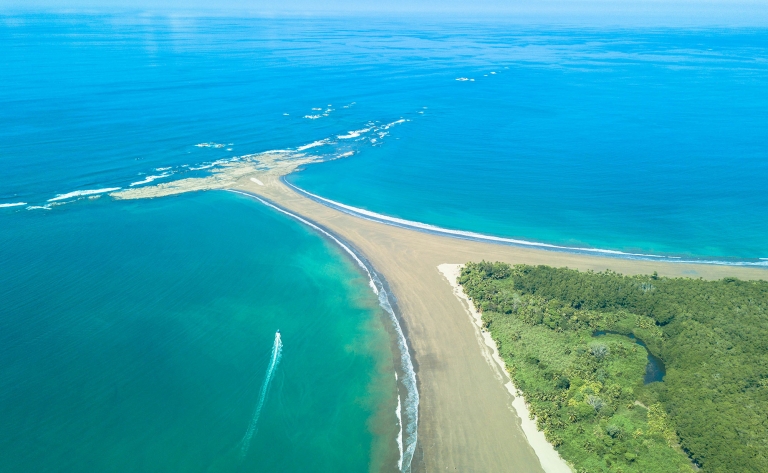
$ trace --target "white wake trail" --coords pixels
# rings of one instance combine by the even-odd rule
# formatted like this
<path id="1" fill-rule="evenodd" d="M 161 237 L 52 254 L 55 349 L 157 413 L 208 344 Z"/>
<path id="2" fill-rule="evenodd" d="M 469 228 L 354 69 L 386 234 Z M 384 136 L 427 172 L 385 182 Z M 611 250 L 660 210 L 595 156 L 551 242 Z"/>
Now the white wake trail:
<path id="1" fill-rule="evenodd" d="M 245 457 L 251 444 L 251 440 L 256 430 L 257 423 L 267 395 L 272 379 L 280 360 L 282 353 L 282 344 L 280 331 L 276 332 L 270 361 L 261 390 L 259 400 L 248 428 L 241 442 L 241 457 Z"/>

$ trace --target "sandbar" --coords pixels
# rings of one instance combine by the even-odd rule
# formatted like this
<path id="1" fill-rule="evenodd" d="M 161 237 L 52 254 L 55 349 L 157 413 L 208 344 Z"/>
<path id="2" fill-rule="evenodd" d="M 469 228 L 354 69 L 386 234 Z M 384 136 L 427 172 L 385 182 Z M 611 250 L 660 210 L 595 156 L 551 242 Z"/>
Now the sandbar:
<path id="1" fill-rule="evenodd" d="M 415 370 L 420 401 L 418 415 L 418 439 L 412 467 L 412 472 L 502 472 L 565 473 L 570 469 L 531 420 L 523 398 L 512 384 L 488 334 L 482 331 L 476 311 L 455 282 L 460 265 L 470 261 L 497 261 L 601 271 L 608 269 L 625 274 L 652 274 L 674 277 L 768 279 L 768 270 L 762 267 L 707 264 L 653 259 L 633 259 L 608 251 L 585 249 L 566 251 L 552 245 L 535 244 L 517 245 L 512 240 L 444 229 L 370 213 L 327 200 L 286 184 L 282 178 L 304 165 L 320 161 L 318 157 L 304 154 L 297 150 L 265 152 L 210 164 L 212 174 L 148 186 L 117 190 L 109 194 L 116 199 L 154 198 L 188 192 L 226 189 L 262 197 L 288 212 L 319 225 L 354 247 L 386 280 L 395 297 Z"/>
<path id="2" fill-rule="evenodd" d="M 766 279 L 768 272 L 763 268 L 638 260 L 552 251 L 461 239 L 404 228 L 354 216 L 329 207 L 298 193 L 281 182 L 279 173 L 266 173 L 258 176 L 263 185 L 252 182 L 249 176 L 240 177 L 232 188 L 264 197 L 284 208 L 324 226 L 356 247 L 387 280 L 398 302 L 416 368 L 420 399 L 417 455 L 413 464 L 413 472 L 459 471 L 464 472 L 563 472 L 565 465 L 555 450 L 535 432 L 535 424 L 525 417 L 528 411 L 504 372 L 488 361 L 494 353 L 467 312 L 472 307 L 461 300 L 454 284 L 443 273 L 457 270 L 455 266 L 440 266 L 484 260 L 547 265 L 597 271 L 608 269 L 626 274 L 649 274 L 655 271 L 664 276 L 682 276 L 715 279 L 730 276 L 746 279 Z"/>

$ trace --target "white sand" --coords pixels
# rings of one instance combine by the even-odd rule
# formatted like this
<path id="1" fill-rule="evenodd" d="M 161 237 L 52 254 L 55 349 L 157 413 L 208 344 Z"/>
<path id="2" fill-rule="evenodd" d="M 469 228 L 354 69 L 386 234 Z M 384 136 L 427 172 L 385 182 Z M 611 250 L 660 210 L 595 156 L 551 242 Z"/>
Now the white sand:
<path id="1" fill-rule="evenodd" d="M 489 332 L 483 329 L 482 318 L 480 314 L 466 295 L 457 280 L 464 265 L 460 264 L 442 264 L 437 267 L 451 285 L 456 296 L 462 303 L 472 321 L 483 356 L 494 371 L 498 379 L 502 382 L 509 393 L 513 397 L 512 406 L 521 422 L 522 429 L 527 439 L 540 461 L 543 470 L 547 473 L 572 473 L 571 469 L 551 444 L 547 441 L 543 432 L 538 430 L 535 419 L 532 419 L 528 408 L 521 393 L 517 389 L 509 378 L 505 364 L 498 352 L 497 347 Z"/>

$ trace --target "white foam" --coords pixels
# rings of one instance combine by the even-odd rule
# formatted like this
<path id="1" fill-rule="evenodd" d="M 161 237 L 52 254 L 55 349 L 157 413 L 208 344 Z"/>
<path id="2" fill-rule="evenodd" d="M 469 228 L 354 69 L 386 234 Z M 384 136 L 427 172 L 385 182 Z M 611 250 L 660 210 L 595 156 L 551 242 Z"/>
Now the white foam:
<path id="1" fill-rule="evenodd" d="M 374 293 L 378 296 L 380 306 L 387 312 L 397 335 L 397 342 L 400 353 L 401 367 L 405 376 L 402 382 L 406 389 L 405 400 L 405 408 L 399 409 L 400 413 L 406 412 L 410 421 L 406 425 L 400 424 L 399 440 L 404 444 L 398 463 L 398 467 L 402 473 L 410 473 L 412 461 L 416 446 L 418 430 L 418 417 L 419 395 L 415 372 L 410 355 L 404 333 L 391 305 L 385 289 L 375 272 L 369 269 L 356 253 L 330 233 L 312 222 L 279 207 L 255 195 L 235 190 L 229 191 L 253 198 L 265 205 L 293 218 L 318 231 L 331 239 L 353 258 L 356 263 L 364 270 L 369 279 L 369 285 Z M 398 402 L 400 402 L 400 395 L 398 391 Z"/>
<path id="2" fill-rule="evenodd" d="M 27 205 L 27 203 L 25 202 L 18 202 L 16 203 L 8 203 L 0 204 L 0 208 L 4 208 L 20 206 Z"/>
<path id="3" fill-rule="evenodd" d="M 256 427 L 274 375 L 280 361 L 282 354 L 282 342 L 279 330 L 275 335 L 270 362 L 268 366 L 262 386 L 258 403 L 253 414 L 247 430 L 241 442 L 241 457 L 245 457 L 248 452 L 252 438 L 256 430 Z"/>
<path id="4" fill-rule="evenodd" d="M 283 116 L 289 116 L 289 113 L 283 113 Z"/>
<path id="5" fill-rule="evenodd" d="M 321 118 L 321 115 L 306 115 L 302 118 L 310 119 L 313 120 Z"/>
<path id="6" fill-rule="evenodd" d="M 321 108 L 312 108 L 313 111 L 320 111 L 323 109 Z"/>
<path id="7" fill-rule="evenodd" d="M 328 144 L 328 140 L 326 139 L 322 139 L 324 140 L 319 140 L 303 146 L 297 148 L 297 151 L 302 151 L 313 148 L 321 146 Z"/>
<path id="8" fill-rule="evenodd" d="M 167 177 L 172 175 L 172 173 L 162 173 L 164 174 L 157 175 L 153 175 L 147 176 L 144 180 L 131 183 L 130 185 L 131 187 L 145 184 L 153 182 L 155 180 Z"/>
<path id="9" fill-rule="evenodd" d="M 194 171 L 199 170 L 207 169 L 212 167 L 215 165 L 213 164 L 208 164 L 206 165 L 205 165 L 197 167 L 190 167 L 189 169 Z"/>
<path id="10" fill-rule="evenodd" d="M 401 412 L 402 408 L 401 397 L 398 392 L 397 401 L 396 414 L 398 425 L 400 428 L 400 432 L 396 439 L 396 442 L 398 446 L 399 455 L 398 462 L 398 469 L 402 470 L 403 451 L 402 426 L 402 416 Z M 395 379 L 397 385 L 398 379 L 397 372 L 395 372 Z"/>
<path id="11" fill-rule="evenodd" d="M 75 191 L 64 194 L 59 194 L 55 197 L 47 200 L 50 202 L 58 201 L 70 198 L 104 193 L 116 191 L 121 189 L 121 187 L 116 187 L 112 188 L 105 188 L 99 189 L 83 190 Z"/>
<path id="12" fill-rule="evenodd" d="M 252 178 L 249 180 L 261 186 L 264 186 L 264 184 L 261 180 L 252 177 Z"/>
<path id="13" fill-rule="evenodd" d="M 261 153 L 257 153 L 252 155 L 247 155 L 250 156 L 257 156 L 263 154 L 263 155 L 272 154 L 276 154 L 293 153 L 293 151 L 292 150 L 284 149 L 274 149 L 276 150 L 271 150 L 265 151 Z"/>
<path id="14" fill-rule="evenodd" d="M 358 130 L 350 131 L 347 134 L 343 135 L 338 135 L 337 138 L 340 139 L 347 139 L 356 138 L 360 136 L 361 134 L 366 133 L 372 129 L 370 128 L 366 128 Z"/>
<path id="15" fill-rule="evenodd" d="M 552 249 L 591 252 L 601 253 L 613 255 L 634 256 L 664 258 L 658 255 L 621 252 L 623 251 L 577 247 L 569 247 L 523 240 L 492 236 L 469 231 L 458 230 L 454 230 L 414 221 L 388 216 L 337 202 L 311 193 L 305 190 L 289 184 L 293 188 L 313 198 L 365 218 L 373 219 L 388 223 L 434 232 L 464 237 L 481 240 L 485 240 L 503 243 L 509 243 L 524 246 L 531 246 Z"/>
<path id="16" fill-rule="evenodd" d="M 402 118 L 400 119 L 395 121 L 384 125 L 381 128 L 381 129 L 386 130 L 395 125 L 407 122 L 409 120 L 403 119 Z"/>
<path id="17" fill-rule="evenodd" d="M 343 158 L 351 156 L 355 154 L 355 152 L 353 151 L 349 151 L 344 153 L 343 153 L 338 156 L 339 158 Z"/>
<path id="18" fill-rule="evenodd" d="M 215 166 L 228 163 L 235 161 L 237 161 L 241 158 L 237 157 L 232 157 L 234 158 L 226 158 L 220 159 L 211 163 L 214 167 Z"/>
<path id="19" fill-rule="evenodd" d="M 287 182 L 282 182 L 301 193 L 342 211 L 366 219 L 397 226 L 476 240 L 562 251 L 590 253 L 609 256 L 623 257 L 658 260 L 679 263 L 713 264 L 718 265 L 747 266 L 768 266 L 768 258 L 758 258 L 767 262 L 706 260 L 684 259 L 678 256 L 669 256 L 650 254 L 625 252 L 617 250 L 583 247 L 572 247 L 489 235 L 468 231 L 449 229 L 419 222 L 384 215 L 344 204 L 316 195 Z"/>
<path id="20" fill-rule="evenodd" d="M 170 167 L 164 167 L 160 168 L 155 168 L 155 171 L 160 171 L 160 172 L 169 170 L 172 168 Z"/>
<path id="21" fill-rule="evenodd" d="M 196 147 L 205 148 L 223 148 L 226 146 L 223 144 L 211 142 L 207 142 L 209 143 L 200 143 L 195 145 Z"/>
<path id="22" fill-rule="evenodd" d="M 50 210 L 52 206 L 48 205 L 43 205 L 45 206 L 30 206 L 26 207 L 26 210 L 32 210 L 39 209 Z"/>
<path id="23" fill-rule="evenodd" d="M 469 81 L 470 79 L 466 77 L 460 77 L 454 80 L 458 81 Z"/>
<path id="24" fill-rule="evenodd" d="M 495 72 L 490 72 L 490 74 L 494 75 L 497 73 Z"/>

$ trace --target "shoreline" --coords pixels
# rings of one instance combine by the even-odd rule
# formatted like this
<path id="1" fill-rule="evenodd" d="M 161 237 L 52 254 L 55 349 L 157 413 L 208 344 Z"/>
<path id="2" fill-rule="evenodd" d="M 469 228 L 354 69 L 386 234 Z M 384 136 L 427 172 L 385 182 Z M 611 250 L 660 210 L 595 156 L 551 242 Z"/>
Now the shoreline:
<path id="1" fill-rule="evenodd" d="M 267 206 L 292 218 L 320 233 L 324 237 L 347 253 L 369 278 L 369 286 L 379 300 L 379 305 L 388 315 L 396 338 L 397 354 L 395 365 L 395 375 L 397 390 L 397 404 L 396 415 L 399 426 L 399 434 L 396 440 L 399 451 L 397 469 L 404 473 L 410 473 L 412 461 L 417 451 L 418 419 L 418 407 L 419 399 L 417 379 L 412 354 L 407 341 L 407 334 L 395 299 L 386 280 L 355 246 L 316 222 L 288 211 L 270 200 L 250 192 L 228 189 L 228 191 L 252 198 Z M 252 182 L 262 186 L 262 182 L 251 178 Z"/>
<path id="2" fill-rule="evenodd" d="M 763 266 L 722 265 L 653 259 L 635 259 L 534 248 L 465 238 L 396 225 L 341 210 L 311 198 L 286 184 L 283 173 L 254 173 L 238 180 L 237 185 L 230 188 L 263 197 L 295 214 L 319 224 L 350 244 L 385 277 L 397 299 L 414 362 L 419 368 L 418 454 L 411 465 L 414 472 L 451 470 L 468 471 L 524 471 L 554 473 L 568 473 L 570 469 L 529 418 L 524 399 L 502 376 L 504 369 L 477 346 L 491 348 L 473 329 L 467 327 L 468 308 L 437 268 L 448 261 L 500 260 L 510 263 L 544 264 L 596 271 L 609 269 L 626 274 L 649 274 L 655 271 L 662 275 L 697 277 L 711 279 L 734 276 L 744 279 L 765 279 L 768 273 Z M 260 183 L 250 180 L 255 175 Z"/>
<path id="3" fill-rule="evenodd" d="M 630 260 L 657 261 L 672 263 L 676 263 L 755 267 L 768 269 L 768 258 L 721 260 L 711 257 L 679 256 L 636 253 L 608 249 L 585 247 L 574 247 L 514 238 L 491 235 L 472 231 L 446 228 L 435 225 L 386 215 L 334 201 L 312 193 L 301 188 L 289 182 L 286 174 L 280 177 L 280 182 L 294 191 L 320 204 L 358 218 L 393 226 L 436 235 L 442 235 L 464 240 L 483 242 L 527 248 L 533 248 L 547 251 L 625 259 Z"/>
<path id="4" fill-rule="evenodd" d="M 572 473 L 573 469 L 560 455 L 554 447 L 547 441 L 543 432 L 539 430 L 535 420 L 531 415 L 523 394 L 515 385 L 508 375 L 506 364 L 500 356 L 496 345 L 489 332 L 483 329 L 482 316 L 457 281 L 464 264 L 457 264 L 443 263 L 437 268 L 450 284 L 456 297 L 462 302 L 474 326 L 480 347 L 487 362 L 493 369 L 497 370 L 498 378 L 513 398 L 512 406 L 521 422 L 521 427 L 527 439 L 537 456 L 545 473 Z"/>
<path id="5" fill-rule="evenodd" d="M 639 257 L 611 251 L 572 251 L 552 245 L 524 244 L 520 241 L 442 228 L 378 214 L 338 203 L 303 191 L 287 182 L 284 176 L 315 160 L 307 156 L 296 160 L 266 152 L 247 162 L 229 163 L 207 178 L 192 178 L 109 194 L 116 199 L 152 198 L 203 190 L 226 190 L 247 195 L 310 226 L 340 246 L 369 274 L 372 289 L 393 296 L 383 298 L 399 313 L 387 312 L 397 321 L 413 367 L 418 367 L 414 383 L 418 390 L 415 438 L 411 467 L 413 473 L 440 471 L 514 471 L 558 473 L 571 471 L 528 417 L 524 400 L 509 383 L 502 365 L 492 357 L 493 343 L 484 339 L 468 306 L 438 268 L 448 262 L 460 263 L 485 260 L 599 271 L 610 270 L 627 275 L 656 273 L 670 277 L 768 279 L 767 264 L 707 264 L 703 261 L 686 261 L 675 258 Z M 398 373 L 398 403 L 402 399 L 399 382 L 404 371 Z M 381 275 L 377 286 L 372 274 Z M 473 328 L 467 325 L 469 315 Z"/>

